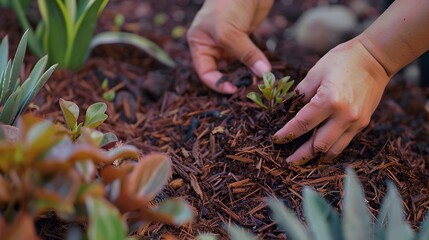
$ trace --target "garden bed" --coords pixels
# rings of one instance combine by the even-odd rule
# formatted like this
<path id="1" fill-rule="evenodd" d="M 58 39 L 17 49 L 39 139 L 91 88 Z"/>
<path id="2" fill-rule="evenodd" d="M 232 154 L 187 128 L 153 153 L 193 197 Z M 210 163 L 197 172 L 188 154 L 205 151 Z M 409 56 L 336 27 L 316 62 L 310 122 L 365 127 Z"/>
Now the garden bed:
<path id="1" fill-rule="evenodd" d="M 179 26 L 188 27 L 201 3 L 189 0 L 173 1 L 111 1 L 101 17 L 97 30 L 109 30 L 116 14 L 123 13 L 126 20 L 122 30 L 137 33 L 154 41 L 171 54 L 179 66 L 173 69 L 164 66 L 146 54 L 132 47 L 110 45 L 98 47 L 84 66 L 75 72 L 56 70 L 44 89 L 36 98 L 29 110 L 36 114 L 55 121 L 63 121 L 58 101 L 60 97 L 75 102 L 84 109 L 94 102 L 103 101 L 107 102 L 109 119 L 99 129 L 113 132 L 125 143 L 137 146 L 145 154 L 152 152 L 164 152 L 170 155 L 173 161 L 173 178 L 163 192 L 155 201 L 169 197 L 186 199 L 194 208 L 196 217 L 192 224 L 180 228 L 154 223 L 146 229 L 141 229 L 136 233 L 143 239 L 156 239 L 170 232 L 180 239 L 191 239 L 200 233 L 209 232 L 216 234 L 222 239 L 227 237 L 223 225 L 232 222 L 249 229 L 264 239 L 284 239 L 284 235 L 271 220 L 264 199 L 270 196 L 282 199 L 287 206 L 296 210 L 301 218 L 301 189 L 306 185 L 315 188 L 336 208 L 340 208 L 343 191 L 342 184 L 346 166 L 350 166 L 355 169 L 364 187 L 369 207 L 375 216 L 386 191 L 386 180 L 393 181 L 403 196 L 407 219 L 414 228 L 418 228 L 429 208 L 429 112 L 425 108 L 429 93 L 429 89 L 423 89 L 411 83 L 400 74 L 391 81 L 380 104 L 372 118 L 370 125 L 357 136 L 340 156 L 332 162 L 321 162 L 316 159 L 301 167 L 287 164 L 284 160 L 300 143 L 296 141 L 284 146 L 274 146 L 271 140 L 272 135 L 290 115 L 279 113 L 277 118 L 270 117 L 246 98 L 246 93 L 253 89 L 250 85 L 258 80 L 240 64 L 230 64 L 223 69 L 234 83 L 241 86 L 239 92 L 231 96 L 224 96 L 211 91 L 201 83 L 193 69 L 190 54 L 184 35 L 175 39 L 171 32 Z M 318 1 L 305 1 L 286 5 L 286 1 L 276 1 L 276 5 L 259 39 L 262 44 L 268 39 L 278 44 L 274 52 L 267 52 L 277 76 L 289 75 L 298 82 L 319 58 L 317 54 L 299 47 L 291 40 L 285 39 L 282 29 L 291 25 L 302 11 L 315 5 Z M 49 214 L 41 218 L 38 223 L 39 232 L 44 239 L 61 239 L 69 226 Z M 0 38 L 8 34 L 11 40 L 11 49 L 15 49 L 22 33 L 11 11 L 1 10 L 0 19 Z M 101 82 L 108 78 L 109 86 L 116 89 L 116 99 L 109 103 L 102 98 Z M 159 25 L 154 19 L 162 13 L 170 18 L 163 24 Z M 26 62 L 33 66 L 37 59 L 27 54 Z M 279 13 L 285 12 L 285 18 Z"/>

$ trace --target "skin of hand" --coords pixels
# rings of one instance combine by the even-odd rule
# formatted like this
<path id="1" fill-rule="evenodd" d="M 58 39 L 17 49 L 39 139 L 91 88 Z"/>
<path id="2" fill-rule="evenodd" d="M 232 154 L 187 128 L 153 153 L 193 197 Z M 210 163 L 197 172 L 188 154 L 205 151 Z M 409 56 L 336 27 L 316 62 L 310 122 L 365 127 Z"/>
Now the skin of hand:
<path id="1" fill-rule="evenodd" d="M 271 70 L 271 65 L 265 56 L 253 43 L 249 37 L 249 34 L 256 30 L 267 15 L 274 2 L 273 0 L 206 0 L 203 6 L 194 19 L 192 24 L 187 34 L 187 38 L 195 68 L 202 81 L 210 88 L 220 93 L 227 94 L 231 94 L 237 92 L 237 87 L 229 82 L 221 82 L 222 73 L 217 68 L 217 60 L 234 58 L 239 60 L 250 68 L 253 73 L 261 77 L 263 73 Z"/>
<path id="2" fill-rule="evenodd" d="M 298 92 L 305 94 L 304 101 L 309 102 L 288 123 L 273 136 L 273 142 L 281 144 L 292 140 L 315 128 L 315 134 L 305 143 L 286 159 L 286 161 L 300 165 L 305 163 L 321 153 L 324 159 L 332 159 L 340 154 L 359 131 L 368 125 L 371 116 L 380 101 L 384 89 L 392 75 L 429 49 L 429 29 L 427 25 L 429 21 L 429 0 L 413 0 L 411 5 L 407 0 L 396 0 L 371 26 L 360 35 L 353 39 L 334 48 L 321 58 L 297 87 Z"/>

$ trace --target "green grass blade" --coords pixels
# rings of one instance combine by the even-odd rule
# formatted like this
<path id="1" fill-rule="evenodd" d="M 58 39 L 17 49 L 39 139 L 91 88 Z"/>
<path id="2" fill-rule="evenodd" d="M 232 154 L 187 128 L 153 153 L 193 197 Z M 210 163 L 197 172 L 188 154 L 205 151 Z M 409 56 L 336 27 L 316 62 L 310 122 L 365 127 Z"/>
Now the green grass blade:
<path id="1" fill-rule="evenodd" d="M 269 206 L 272 211 L 272 217 L 287 235 L 288 239 L 295 240 L 310 240 L 310 237 L 306 229 L 301 221 L 299 221 L 294 212 L 288 209 L 287 210 L 279 200 L 269 199 L 267 202 Z"/>
<path id="2" fill-rule="evenodd" d="M 147 39 L 132 33 L 116 32 L 104 32 L 95 36 L 92 41 L 90 45 L 90 50 L 91 50 L 100 45 L 105 44 L 129 44 L 141 49 L 162 63 L 170 67 L 174 67 L 177 65 L 174 61 L 169 55 L 168 53 L 163 50 L 157 45 L 153 42 Z"/>
<path id="3" fill-rule="evenodd" d="M 95 0 L 88 7 L 81 15 L 78 19 L 73 30 L 73 34 L 70 39 L 70 45 L 66 54 L 65 59 L 65 67 L 72 69 L 77 69 L 84 62 L 85 58 L 88 53 L 91 40 L 93 36 L 98 18 L 98 12 L 104 8 L 106 0 Z"/>
<path id="4" fill-rule="evenodd" d="M 355 173 L 352 169 L 348 168 L 347 171 L 347 176 L 344 183 L 345 187 L 345 196 L 343 202 L 343 228 L 345 239 L 350 240 L 372 239 L 373 235 L 372 227 L 371 222 L 371 217 L 369 213 L 368 209 L 365 204 L 364 194 L 358 179 Z"/>

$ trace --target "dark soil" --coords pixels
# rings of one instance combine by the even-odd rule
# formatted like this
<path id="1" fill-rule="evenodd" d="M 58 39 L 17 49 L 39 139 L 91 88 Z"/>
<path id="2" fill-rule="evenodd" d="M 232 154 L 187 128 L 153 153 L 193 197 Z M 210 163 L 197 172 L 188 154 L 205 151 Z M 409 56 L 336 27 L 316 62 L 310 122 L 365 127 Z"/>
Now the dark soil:
<path id="1" fill-rule="evenodd" d="M 285 239 L 284 235 L 271 220 L 264 199 L 270 196 L 280 198 L 301 217 L 302 186 L 311 186 L 321 193 L 335 208 L 340 209 L 343 192 L 342 182 L 347 165 L 355 169 L 364 186 L 369 206 L 375 217 L 386 190 L 386 180 L 394 181 L 403 197 L 407 219 L 416 230 L 428 211 L 429 204 L 429 111 L 425 109 L 429 91 L 412 84 L 400 74 L 392 80 L 368 127 L 357 136 L 340 156 L 332 162 L 324 163 L 316 159 L 301 167 L 286 164 L 284 160 L 300 143 L 296 141 L 286 146 L 274 146 L 270 137 L 290 116 L 286 112 L 278 113 L 279 118 L 270 117 L 245 98 L 246 94 L 252 87 L 248 86 L 258 80 L 239 63 L 229 64 L 224 70 L 240 89 L 234 96 L 224 96 L 211 91 L 201 84 L 193 69 L 188 47 L 184 36 L 173 38 L 171 31 L 178 26 L 188 27 L 201 4 L 201 0 L 188 0 L 172 1 L 162 0 L 140 1 L 136 0 L 122 1 L 116 0 L 110 2 L 102 15 L 97 31 L 110 30 L 116 14 L 123 13 L 127 21 L 121 30 L 137 33 L 154 41 L 170 53 L 179 65 L 173 69 L 165 67 L 143 52 L 127 46 L 101 46 L 95 50 L 86 64 L 78 71 L 56 71 L 29 110 L 53 121 L 63 121 L 58 103 L 59 98 L 76 101 L 83 109 L 98 101 L 105 101 L 108 105 L 109 120 L 100 127 L 100 131 L 113 131 L 123 142 L 139 147 L 144 155 L 152 151 L 168 153 L 174 161 L 173 180 L 155 200 L 159 201 L 168 197 L 185 198 L 195 209 L 196 218 L 192 224 L 180 228 L 156 223 L 134 233 L 144 239 L 158 239 L 172 232 L 179 239 L 192 239 L 200 233 L 209 232 L 216 234 L 222 239 L 227 238 L 223 225 L 231 222 L 251 230 L 264 239 Z M 299 47 L 285 35 L 284 27 L 289 27 L 304 10 L 317 5 L 317 1 L 305 1 L 277 1 L 268 21 L 256 39 L 263 49 L 266 41 L 277 45 L 273 52 L 266 52 L 273 64 L 275 75 L 280 76 L 289 75 L 298 82 L 321 56 Z M 62 239 L 68 225 L 47 214 L 37 223 L 41 236 L 45 239 Z M 22 33 L 12 13 L 2 9 L 0 16 L 0 38 L 8 33 L 14 50 Z M 107 102 L 101 97 L 103 92 L 99 84 L 107 78 L 110 86 L 118 91 L 115 101 Z M 162 13 L 168 17 L 164 25 L 153 20 Z M 36 58 L 27 55 L 28 69 L 35 63 Z M 381 11 L 382 3 L 375 1 L 376 11 Z"/>

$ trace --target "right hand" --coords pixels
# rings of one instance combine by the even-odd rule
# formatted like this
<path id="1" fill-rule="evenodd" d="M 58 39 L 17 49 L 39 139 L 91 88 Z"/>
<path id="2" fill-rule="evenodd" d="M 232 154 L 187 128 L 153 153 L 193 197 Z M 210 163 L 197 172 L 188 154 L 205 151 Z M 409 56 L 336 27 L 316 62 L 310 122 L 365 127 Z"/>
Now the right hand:
<path id="1" fill-rule="evenodd" d="M 273 3 L 273 0 L 206 0 L 202 8 L 197 14 L 188 32 L 187 37 L 195 68 L 200 78 L 207 86 L 216 91 L 225 94 L 234 94 L 238 88 L 229 82 L 220 82 L 222 74 L 217 67 L 217 60 L 230 58 L 234 58 L 239 60 L 251 69 L 253 73 L 260 77 L 263 73 L 271 70 L 270 64 L 261 50 L 256 47 L 248 35 L 257 29 L 267 15 Z"/>

